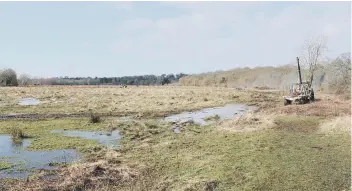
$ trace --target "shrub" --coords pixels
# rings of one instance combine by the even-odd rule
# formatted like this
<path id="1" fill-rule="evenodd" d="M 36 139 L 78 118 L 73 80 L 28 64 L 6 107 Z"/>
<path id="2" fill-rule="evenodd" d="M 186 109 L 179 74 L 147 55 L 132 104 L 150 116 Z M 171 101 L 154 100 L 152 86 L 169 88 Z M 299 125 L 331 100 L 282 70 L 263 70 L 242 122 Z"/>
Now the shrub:
<path id="1" fill-rule="evenodd" d="M 90 116 L 90 123 L 100 123 L 101 121 L 100 116 L 99 116 L 95 114 L 91 113 Z"/>

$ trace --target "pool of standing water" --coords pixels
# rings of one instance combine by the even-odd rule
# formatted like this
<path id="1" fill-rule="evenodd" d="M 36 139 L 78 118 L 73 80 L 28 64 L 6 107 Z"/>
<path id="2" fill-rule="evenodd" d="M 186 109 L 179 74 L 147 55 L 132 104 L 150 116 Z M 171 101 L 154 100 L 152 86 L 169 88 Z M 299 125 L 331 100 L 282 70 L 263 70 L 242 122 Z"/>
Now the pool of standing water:
<path id="1" fill-rule="evenodd" d="M 40 101 L 38 99 L 32 98 L 25 98 L 21 99 L 18 103 L 20 105 L 36 105 L 40 104 Z"/>
<path id="2" fill-rule="evenodd" d="M 239 117 L 245 114 L 249 111 L 251 111 L 257 109 L 257 107 L 253 106 L 249 106 L 242 104 L 227 104 L 227 105 L 220 107 L 205 108 L 197 111 L 191 112 L 183 112 L 179 114 L 172 115 L 165 118 L 166 121 L 176 123 L 176 124 L 172 126 L 173 131 L 176 133 L 181 133 L 179 129 L 178 127 L 177 129 L 177 123 L 181 123 L 189 121 L 192 121 L 202 126 L 211 124 L 215 122 L 214 120 L 206 120 L 206 118 L 211 117 L 217 115 L 219 116 L 219 120 L 224 120 Z"/>
<path id="3" fill-rule="evenodd" d="M 90 131 L 70 130 L 53 130 L 52 133 L 57 133 L 61 134 L 65 136 L 75 137 L 79 137 L 87 139 L 97 140 L 100 143 L 110 148 L 113 147 L 118 147 L 120 142 L 121 137 L 119 133 L 119 131 L 115 130 L 111 132 L 104 131 L 100 132 L 95 131 L 91 132 Z"/>
<path id="4" fill-rule="evenodd" d="M 10 136 L 0 135 L 0 162 L 4 162 L 12 165 L 12 167 L 7 169 L 0 170 L 0 178 L 25 178 L 31 173 L 35 170 L 42 169 L 51 170 L 57 168 L 49 164 L 56 163 L 70 163 L 80 159 L 81 155 L 73 149 L 69 149 L 46 151 L 30 151 L 25 149 L 30 145 L 31 139 L 24 139 L 19 143 L 14 142 Z"/>

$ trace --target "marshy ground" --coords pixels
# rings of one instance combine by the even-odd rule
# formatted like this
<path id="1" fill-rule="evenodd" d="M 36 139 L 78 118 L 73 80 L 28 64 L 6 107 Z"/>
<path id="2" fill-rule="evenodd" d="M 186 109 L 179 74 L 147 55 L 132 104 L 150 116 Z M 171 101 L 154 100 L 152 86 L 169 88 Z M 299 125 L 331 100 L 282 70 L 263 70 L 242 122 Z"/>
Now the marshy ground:
<path id="1" fill-rule="evenodd" d="M 0 135 L 10 136 L 15 129 L 23 134 L 22 140 L 30 140 L 30 144 L 23 149 L 29 152 L 38 152 L 73 149 L 83 155 L 74 163 L 53 162 L 49 165 L 58 168 L 35 170 L 27 179 L 0 179 L 0 189 L 9 190 L 79 190 L 205 190 L 351 190 L 351 117 L 350 100 L 334 95 L 316 93 L 317 101 L 311 104 L 283 106 L 282 95 L 277 91 L 239 91 L 232 88 L 197 87 L 130 87 L 126 88 L 81 86 L 31 87 L 0 88 L 0 112 L 3 117 L 0 123 Z M 211 116 L 204 116 L 204 120 L 213 122 L 206 125 L 197 124 L 197 120 L 178 123 L 164 121 L 164 117 L 186 111 L 195 111 L 203 108 L 218 107 L 233 103 L 256 106 L 257 110 L 247 112 L 243 115 L 225 120 L 215 114 Z M 104 144 L 97 139 L 91 139 L 80 136 L 68 136 L 56 130 L 64 132 L 78 131 L 101 132 L 97 137 L 114 137 L 113 132 L 118 131 L 116 141 L 119 147 L 111 147 Z M 9 158 L 0 156 L 0 173 L 6 174 L 17 164 L 8 162 Z M 5 116 L 16 114 L 37 114 L 34 118 L 24 119 L 10 119 Z M 29 97 L 39 100 L 39 104 L 19 105 L 20 99 Z M 101 118 L 94 123 L 89 120 L 89 112 L 99 113 Z M 175 123 L 181 133 L 174 133 L 171 128 Z M 71 117 L 60 118 L 64 114 Z M 52 114 L 49 119 L 46 114 Z M 88 133 L 89 137 L 96 136 Z"/>

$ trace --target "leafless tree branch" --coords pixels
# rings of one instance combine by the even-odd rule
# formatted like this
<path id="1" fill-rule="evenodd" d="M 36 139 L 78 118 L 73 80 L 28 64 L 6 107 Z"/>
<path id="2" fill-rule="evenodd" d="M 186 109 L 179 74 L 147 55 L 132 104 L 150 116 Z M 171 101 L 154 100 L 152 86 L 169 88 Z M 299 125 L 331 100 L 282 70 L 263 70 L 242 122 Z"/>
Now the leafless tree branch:
<path id="1" fill-rule="evenodd" d="M 30 84 L 31 80 L 30 76 L 26 74 L 22 74 L 18 77 L 18 81 L 19 85 L 24 86 L 26 86 Z"/>
<path id="2" fill-rule="evenodd" d="M 318 37 L 316 38 L 311 38 L 306 41 L 304 46 L 303 48 L 302 59 L 302 63 L 304 68 L 308 69 L 308 75 L 306 76 L 309 80 L 310 83 L 313 83 L 315 73 L 318 68 L 320 62 L 321 63 L 322 62 L 324 58 L 324 54 L 326 50 L 326 46 L 325 39 L 322 37 Z"/>

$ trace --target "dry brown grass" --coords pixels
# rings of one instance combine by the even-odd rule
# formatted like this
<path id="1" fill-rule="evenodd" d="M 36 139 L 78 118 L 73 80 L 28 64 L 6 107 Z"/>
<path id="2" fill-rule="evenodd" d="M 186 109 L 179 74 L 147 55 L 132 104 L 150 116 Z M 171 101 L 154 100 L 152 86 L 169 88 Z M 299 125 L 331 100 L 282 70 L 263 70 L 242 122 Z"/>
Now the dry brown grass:
<path id="1" fill-rule="evenodd" d="M 105 150 L 100 153 L 102 155 L 93 162 L 87 162 L 75 163 L 69 166 L 59 168 L 55 173 L 57 179 L 43 179 L 48 172 L 44 171 L 28 181 L 18 181 L 10 180 L 5 183 L 7 190 L 46 190 L 110 190 L 115 187 L 118 189 L 128 186 L 132 181 L 138 177 L 139 173 L 136 168 L 130 167 L 124 164 L 121 164 L 121 153 L 113 150 Z"/>
<path id="2" fill-rule="evenodd" d="M 347 99 L 343 97 L 334 95 L 320 93 L 316 95 L 319 97 L 316 102 L 309 104 L 297 105 L 293 105 L 283 106 L 283 102 L 270 109 L 266 111 L 272 113 L 279 115 L 285 115 L 308 116 L 332 117 L 340 116 L 351 115 L 351 100 Z"/>
<path id="3" fill-rule="evenodd" d="M 218 129 L 233 132 L 247 132 L 265 129 L 273 126 L 275 118 L 282 116 L 298 116 L 325 117 L 326 121 L 321 125 L 324 132 L 331 131 L 335 132 L 340 131 L 345 132 L 349 130 L 351 125 L 351 100 L 347 99 L 343 96 L 334 95 L 330 94 L 318 93 L 319 98 L 316 102 L 309 104 L 284 106 L 282 102 L 277 102 L 278 94 L 274 93 L 269 94 L 268 91 L 264 94 L 259 91 L 255 91 L 250 96 L 252 101 L 258 103 L 261 109 L 257 112 L 251 112 L 242 117 L 228 120 L 220 122 Z"/>
<path id="4" fill-rule="evenodd" d="M 346 133 L 350 134 L 351 132 L 351 116 L 340 116 L 342 117 L 337 117 L 333 119 L 324 121 L 321 125 L 319 131 L 319 132 L 329 134 L 342 134 Z"/>
<path id="5" fill-rule="evenodd" d="M 4 114 L 9 113 L 79 113 L 86 112 L 90 109 L 95 112 L 100 113 L 119 113 L 124 114 L 157 115 L 161 115 L 172 112 L 177 112 L 186 110 L 190 110 L 221 105 L 226 103 L 239 101 L 247 95 L 243 92 L 239 92 L 233 89 L 227 88 L 195 87 L 181 87 L 177 86 L 159 87 L 137 87 L 119 88 L 115 86 L 106 86 L 102 87 L 96 86 L 43 86 L 39 87 L 4 87 L 0 88 L 0 99 L 5 106 L 0 109 L 0 113 Z M 20 106 L 16 104 L 22 97 L 33 97 L 40 100 L 41 104 L 34 106 Z"/>

